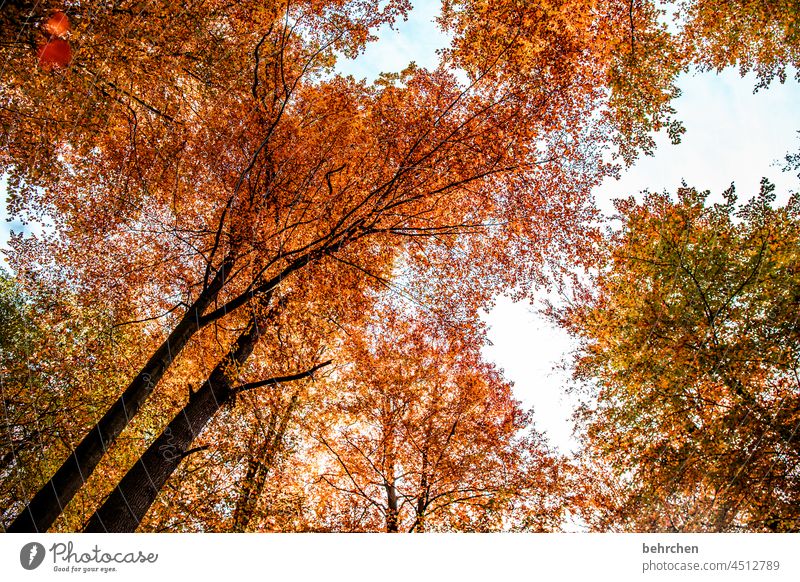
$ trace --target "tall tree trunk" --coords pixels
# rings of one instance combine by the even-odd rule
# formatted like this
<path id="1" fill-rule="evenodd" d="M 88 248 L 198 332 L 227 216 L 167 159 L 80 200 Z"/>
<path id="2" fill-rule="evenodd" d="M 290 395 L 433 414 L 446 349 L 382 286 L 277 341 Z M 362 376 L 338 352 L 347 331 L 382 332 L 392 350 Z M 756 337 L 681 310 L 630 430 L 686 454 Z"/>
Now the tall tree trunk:
<path id="1" fill-rule="evenodd" d="M 203 314 L 223 286 L 233 265 L 233 260 L 226 259 L 208 286 L 200 295 L 165 341 L 156 351 L 123 393 L 76 447 L 49 481 L 45 483 L 7 529 L 8 532 L 46 532 L 93 472 L 108 448 L 122 432 L 141 407 L 171 364 L 192 337 L 202 326 L 200 321 Z"/>
<path id="2" fill-rule="evenodd" d="M 102 505 L 89 520 L 84 532 L 134 532 L 166 482 L 184 458 L 193 452 L 189 446 L 219 409 L 230 400 L 235 393 L 230 379 L 226 373 L 232 363 L 242 365 L 251 354 L 260 336 L 260 327 L 254 318 L 237 340 L 230 354 L 219 363 L 198 391 L 190 395 L 189 402 L 173 419 L 161 434 L 127 473 Z"/>
<path id="3" fill-rule="evenodd" d="M 261 455 L 265 453 L 268 443 L 264 442 L 254 456 L 249 458 L 247 470 L 242 482 L 233 515 L 233 524 L 230 531 L 237 532 L 245 532 L 251 518 L 255 485 L 255 480 L 261 466 L 260 459 Z"/>

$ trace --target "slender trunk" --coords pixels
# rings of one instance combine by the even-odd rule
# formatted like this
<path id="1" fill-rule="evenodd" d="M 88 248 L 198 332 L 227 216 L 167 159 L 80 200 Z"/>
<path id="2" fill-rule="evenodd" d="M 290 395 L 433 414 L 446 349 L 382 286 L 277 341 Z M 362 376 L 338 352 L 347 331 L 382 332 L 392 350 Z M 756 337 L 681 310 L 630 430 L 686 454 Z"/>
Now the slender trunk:
<path id="1" fill-rule="evenodd" d="M 259 325 L 252 319 L 247 328 L 238 338 L 230 354 L 217 365 L 199 390 L 191 395 L 188 403 L 174 418 L 123 478 L 115 489 L 89 520 L 84 532 L 134 532 L 166 482 L 185 457 L 191 454 L 190 445 L 220 408 L 231 399 L 235 392 L 226 373 L 232 363 L 243 364 L 251 354 L 260 334 Z"/>
<path id="2" fill-rule="evenodd" d="M 387 498 L 387 508 L 385 516 L 387 533 L 397 533 L 399 526 L 399 512 L 396 479 L 396 462 L 395 431 L 396 411 L 393 399 L 389 396 L 384 396 L 381 413 L 381 418 L 383 437 L 383 463 L 386 467 L 384 481 Z"/>
<path id="3" fill-rule="evenodd" d="M 255 479 L 258 472 L 260 463 L 258 457 L 265 452 L 267 442 L 263 445 L 257 453 L 255 457 L 251 457 L 248 461 L 248 468 L 243 480 L 240 493 L 234 510 L 232 532 L 244 532 L 249 524 L 251 516 L 252 506 L 252 499 L 254 495 Z"/>
<path id="4" fill-rule="evenodd" d="M 255 441 L 256 437 L 251 437 L 248 448 L 249 455 L 247 465 L 247 470 L 242 480 L 239 493 L 233 515 L 233 523 L 231 530 L 235 532 L 243 532 L 250 521 L 251 502 L 256 476 L 259 471 L 260 460 L 266 455 L 279 418 L 277 412 L 273 411 L 270 416 L 264 439 L 257 448 Z M 257 407 L 255 407 L 254 412 L 258 420 L 260 429 L 261 419 Z"/>
<path id="5" fill-rule="evenodd" d="M 426 532 L 426 514 L 430 493 L 430 488 L 428 476 L 429 458 L 429 444 L 427 441 L 423 450 L 419 490 L 419 494 L 417 499 L 415 523 L 411 531 Z M 429 435 L 431 428 L 429 422 Z"/>
<path id="6" fill-rule="evenodd" d="M 391 482 L 386 484 L 387 498 L 386 529 L 387 533 L 398 533 L 398 504 L 396 486 L 394 482 L 394 476 L 390 475 Z"/>
<path id="7" fill-rule="evenodd" d="M 275 427 L 278 416 L 274 414 L 270 421 L 269 434 L 257 453 L 250 460 L 248 464 L 248 470 L 243 482 L 242 489 L 234 513 L 233 522 L 233 531 L 238 532 L 246 531 L 253 517 L 257 502 L 262 492 L 269 474 L 281 450 L 282 445 L 292 412 L 298 400 L 299 395 L 295 394 L 280 418 L 280 424 Z"/>
<path id="8" fill-rule="evenodd" d="M 389 422 L 386 431 L 384 442 L 385 452 L 387 463 L 385 482 L 384 484 L 387 496 L 386 527 L 386 533 L 397 533 L 399 526 L 399 513 L 396 480 L 395 454 L 394 439 L 394 429 L 393 422 Z"/>
<path id="9" fill-rule="evenodd" d="M 226 260 L 209 285 L 200 295 L 165 341 L 156 351 L 125 391 L 76 447 L 49 481 L 45 483 L 8 528 L 7 532 L 46 532 L 80 488 L 93 472 L 108 448 L 121 433 L 142 406 L 174 359 L 200 327 L 200 318 L 222 287 L 233 265 L 233 260 Z"/>

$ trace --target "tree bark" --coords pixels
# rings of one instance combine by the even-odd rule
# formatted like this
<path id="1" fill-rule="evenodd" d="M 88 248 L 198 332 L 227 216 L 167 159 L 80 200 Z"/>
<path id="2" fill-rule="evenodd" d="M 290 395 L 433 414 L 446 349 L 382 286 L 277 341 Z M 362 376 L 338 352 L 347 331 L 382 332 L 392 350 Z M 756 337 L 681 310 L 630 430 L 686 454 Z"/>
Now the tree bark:
<path id="1" fill-rule="evenodd" d="M 308 251 L 295 259 L 273 278 L 263 282 L 212 311 L 205 313 L 227 281 L 236 261 L 235 256 L 225 256 L 214 277 L 203 290 L 165 342 L 158 349 L 121 396 L 89 432 L 48 482 L 41 488 L 8 528 L 8 532 L 40 533 L 47 531 L 94 470 L 110 444 L 118 437 L 142 405 L 173 361 L 189 340 L 198 330 L 247 304 L 256 295 L 269 297 L 274 289 L 290 274 L 319 258 L 342 248 L 349 239 L 341 234 L 332 237 L 336 241 L 313 250 Z M 260 387 L 266 383 L 258 383 L 245 389 Z"/>
<path id="2" fill-rule="evenodd" d="M 426 443 L 422 453 L 421 471 L 420 476 L 419 492 L 415 509 L 416 513 L 415 521 L 409 532 L 426 532 L 426 515 L 430 494 L 430 487 L 428 474 L 429 462 L 429 442 L 426 438 Z M 432 433 L 432 428 L 429 421 L 428 428 L 428 434 Z"/>
<path id="3" fill-rule="evenodd" d="M 200 295 L 165 341 L 156 351 L 123 393 L 76 447 L 49 481 L 45 483 L 7 529 L 8 532 L 40 533 L 48 530 L 80 488 L 93 472 L 108 448 L 121 433 L 142 406 L 173 361 L 192 337 L 202 326 L 200 321 L 203 314 L 223 286 L 233 265 L 233 260 L 226 260 L 209 285 Z"/>
<path id="4" fill-rule="evenodd" d="M 391 482 L 386 484 L 387 498 L 386 529 L 387 533 L 398 533 L 398 505 L 397 492 L 393 475 L 390 476 Z"/>
<path id="5" fill-rule="evenodd" d="M 84 532 L 134 532 L 166 482 L 184 458 L 191 454 L 190 445 L 220 408 L 231 399 L 235 392 L 226 373 L 231 363 L 242 365 L 253 351 L 261 332 L 254 318 L 237 340 L 230 354 L 219 363 L 198 391 L 190 395 L 189 402 L 172 420 L 161 434 L 127 473 L 102 505 L 89 520 L 84 528 Z"/>

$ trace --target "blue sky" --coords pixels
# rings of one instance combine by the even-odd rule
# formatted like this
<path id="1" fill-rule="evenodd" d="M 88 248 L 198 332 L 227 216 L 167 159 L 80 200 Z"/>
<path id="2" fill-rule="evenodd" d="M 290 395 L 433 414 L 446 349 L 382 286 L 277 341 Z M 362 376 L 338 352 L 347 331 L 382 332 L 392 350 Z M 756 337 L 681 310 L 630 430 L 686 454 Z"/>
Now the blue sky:
<path id="1" fill-rule="evenodd" d="M 644 189 L 673 191 L 684 181 L 700 189 L 709 189 L 717 196 L 734 181 L 741 198 L 748 198 L 757 191 L 761 177 L 765 176 L 778 185 L 779 201 L 785 199 L 789 190 L 800 190 L 800 182 L 795 174 L 783 172 L 781 166 L 785 153 L 800 151 L 800 86 L 791 80 L 754 94 L 755 80 L 751 77 L 742 78 L 732 69 L 719 75 L 712 73 L 685 75 L 678 82 L 683 94 L 674 105 L 687 130 L 680 145 L 672 146 L 664 135 L 657 136 L 658 147 L 655 156 L 642 158 L 622 175 L 621 180 L 608 180 L 594 192 L 599 208 L 611 213 L 612 198 L 638 194 Z M 515 304 L 502 297 L 486 319 L 491 326 L 490 337 L 493 344 L 485 349 L 484 355 L 503 369 L 507 377 L 515 382 L 516 395 L 528 406 L 535 406 L 537 426 L 547 433 L 553 443 L 565 451 L 572 447 L 570 415 L 574 405 L 573 399 L 565 394 L 570 379 L 554 368 L 565 359 L 571 344 L 564 332 L 553 328 L 529 304 Z M 446 39 L 432 22 L 438 11 L 438 2 L 419 2 L 406 21 L 391 29 L 385 26 L 379 33 L 380 39 L 355 61 L 343 60 L 338 64 L 339 71 L 360 78 L 374 79 L 381 71 L 399 71 L 413 61 L 422 66 L 434 66 L 437 60 L 436 50 L 446 45 Z M 7 242 L 9 229 L 19 231 L 21 224 L 7 222 L 4 204 L 0 214 L 0 247 Z"/>

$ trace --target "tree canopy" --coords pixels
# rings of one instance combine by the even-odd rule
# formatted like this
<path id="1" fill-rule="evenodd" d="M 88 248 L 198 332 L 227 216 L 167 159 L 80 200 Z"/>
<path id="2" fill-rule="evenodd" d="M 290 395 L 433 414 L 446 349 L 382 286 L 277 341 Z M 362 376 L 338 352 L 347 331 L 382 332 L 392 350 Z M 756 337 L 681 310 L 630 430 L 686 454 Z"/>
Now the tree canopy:
<path id="1" fill-rule="evenodd" d="M 597 525 L 650 531 L 796 531 L 798 526 L 799 395 L 798 370 L 800 339 L 798 335 L 800 199 L 795 196 L 784 207 L 774 208 L 773 186 L 764 181 L 759 195 L 737 209 L 733 187 L 725 193 L 725 202 L 707 205 L 707 195 L 685 186 L 674 200 L 668 195 L 649 194 L 639 203 L 629 200 L 618 203 L 622 227 L 609 242 L 607 254 L 593 286 L 560 314 L 563 323 L 581 339 L 576 374 L 596 387 L 596 399 L 580 412 L 587 458 L 600 466 L 599 475 L 610 470 L 614 487 L 599 485 Z"/>
<path id="2" fill-rule="evenodd" d="M 764 87 L 797 64 L 797 10 L 791 3 L 749 2 L 725 9 L 725 18 L 713 18 L 719 3 L 687 0 L 677 6 L 675 27 L 667 23 L 665 5 L 651 0 L 444 0 L 439 23 L 451 40 L 434 67 L 388 71 L 372 83 L 337 73 L 336 58 L 360 54 L 379 28 L 403 18 L 411 7 L 407 0 L 107 1 L 34 2 L 12 0 L 0 12 L 0 169 L 7 178 L 9 214 L 45 226 L 40 234 L 14 234 L 7 257 L 14 276 L 2 279 L 3 402 L 8 414 L 2 444 L 3 522 L 8 531 L 259 530 L 555 530 L 583 495 L 573 494 L 575 464 L 551 451 L 501 374 L 479 357 L 487 336 L 481 314 L 501 292 L 523 300 L 550 282 L 577 285 L 582 271 L 616 269 L 629 287 L 652 275 L 609 260 L 592 189 L 654 146 L 653 132 L 664 128 L 676 142 L 684 131 L 672 108 L 678 75 L 692 67 L 754 69 Z M 790 365 L 741 360 L 780 335 L 767 324 L 748 345 L 736 319 L 791 305 L 792 267 L 787 265 L 752 308 L 742 301 L 761 285 L 771 247 L 750 249 L 777 217 L 767 189 L 734 220 L 731 203 L 707 212 L 699 196 L 684 191 L 677 206 L 657 196 L 620 205 L 627 227 L 609 245 L 662 245 L 637 229 L 696 212 L 698 264 L 686 263 L 701 298 L 670 296 L 681 331 L 715 371 L 696 371 L 696 390 L 708 386 L 707 429 L 719 434 L 741 413 L 748 422 L 730 431 L 768 431 L 752 445 L 772 448 L 753 457 L 792 458 Z M 644 365 L 631 356 L 604 369 L 600 340 L 618 329 L 609 313 L 602 334 L 595 299 L 625 293 L 603 278 L 562 320 L 598 353 L 580 364 L 612 386 L 629 378 L 627 392 L 590 417 L 627 440 L 643 429 L 654 439 L 662 416 L 641 402 L 655 369 L 683 344 L 667 344 Z M 792 530 L 794 514 L 752 507 L 792 498 L 793 468 L 788 460 L 759 495 L 716 514 L 717 523 Z M 636 344 L 661 323 L 643 320 L 621 328 L 633 335 L 607 341 Z M 641 295 L 621 298 L 630 322 L 649 313 Z M 673 355 L 674 377 L 688 375 L 695 360 Z M 722 436 L 702 455 L 719 459 L 728 453 Z M 782 210 L 786 229 L 794 223 L 794 205 Z M 738 484 L 730 460 L 717 470 Z M 776 346 L 775 361 L 788 357 L 791 344 Z"/>

